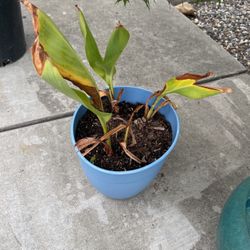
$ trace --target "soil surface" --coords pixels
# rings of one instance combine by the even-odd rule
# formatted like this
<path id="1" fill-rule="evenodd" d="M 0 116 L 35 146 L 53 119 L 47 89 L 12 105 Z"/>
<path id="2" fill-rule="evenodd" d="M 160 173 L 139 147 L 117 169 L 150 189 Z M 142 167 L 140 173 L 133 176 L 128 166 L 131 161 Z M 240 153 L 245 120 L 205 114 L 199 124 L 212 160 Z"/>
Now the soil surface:
<path id="1" fill-rule="evenodd" d="M 111 137 L 112 150 L 113 152 L 110 157 L 104 150 L 104 145 L 100 144 L 87 155 L 85 157 L 95 165 L 104 169 L 116 171 L 125 171 L 139 168 L 151 163 L 163 155 L 172 144 L 172 132 L 170 124 L 164 118 L 161 114 L 157 113 L 152 119 L 147 121 L 143 118 L 144 112 L 144 107 L 134 114 L 131 127 L 133 134 L 129 133 L 127 144 L 127 149 L 138 158 L 144 162 L 138 163 L 130 158 L 124 151 L 118 142 L 124 141 L 125 129 L 124 129 Z M 88 110 L 77 126 L 76 135 L 76 141 L 83 138 L 90 137 L 100 138 L 103 134 L 101 126 L 96 116 Z M 114 113 L 108 124 L 109 130 L 116 127 L 120 124 L 126 124 L 134 110 L 139 104 L 133 104 L 122 102 L 118 104 L 119 109 L 118 113 Z M 106 104 L 106 110 L 111 108 Z"/>

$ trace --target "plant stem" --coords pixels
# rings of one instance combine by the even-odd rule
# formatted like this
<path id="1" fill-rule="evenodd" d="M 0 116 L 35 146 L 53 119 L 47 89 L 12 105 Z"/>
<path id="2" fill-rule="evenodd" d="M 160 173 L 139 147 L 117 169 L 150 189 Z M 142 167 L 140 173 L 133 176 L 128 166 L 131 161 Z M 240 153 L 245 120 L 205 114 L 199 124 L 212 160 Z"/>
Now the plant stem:
<path id="1" fill-rule="evenodd" d="M 124 139 L 125 145 L 127 145 L 127 143 L 129 132 L 130 127 L 128 126 L 126 129 Z"/>
<path id="2" fill-rule="evenodd" d="M 155 107 L 158 103 L 162 97 L 160 96 L 158 96 L 151 107 L 147 115 L 146 119 L 150 119 L 153 113 Z"/>
<path id="3" fill-rule="evenodd" d="M 114 97 L 114 91 L 113 84 L 113 80 L 111 75 L 107 75 L 106 77 L 106 81 L 108 85 L 109 89 L 109 97 L 111 102 L 113 101 Z"/>
<path id="4" fill-rule="evenodd" d="M 108 137 L 107 142 L 108 146 L 112 149 L 111 139 L 109 138 Z"/>
<path id="5" fill-rule="evenodd" d="M 114 93 L 113 89 L 109 88 L 109 97 L 111 104 L 114 99 Z"/>
<path id="6" fill-rule="evenodd" d="M 106 123 L 104 123 L 100 118 L 99 120 L 102 127 L 103 132 L 104 136 L 108 131 L 108 128 Z M 107 144 L 112 148 L 111 141 L 109 137 L 107 140 Z"/>

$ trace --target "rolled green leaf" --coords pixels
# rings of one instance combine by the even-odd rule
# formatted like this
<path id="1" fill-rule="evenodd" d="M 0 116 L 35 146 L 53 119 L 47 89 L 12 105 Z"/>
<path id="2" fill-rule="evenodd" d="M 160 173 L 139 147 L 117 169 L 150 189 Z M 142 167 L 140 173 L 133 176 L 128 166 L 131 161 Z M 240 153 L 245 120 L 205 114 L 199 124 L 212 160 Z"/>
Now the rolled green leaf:
<path id="1" fill-rule="evenodd" d="M 85 41 L 85 50 L 86 56 L 90 65 L 95 72 L 102 78 L 105 79 L 105 73 L 104 62 L 102 57 L 100 53 L 95 39 L 90 30 L 87 22 L 83 13 L 80 8 L 76 6 L 79 12 L 79 16 L 80 28 Z"/>
<path id="2" fill-rule="evenodd" d="M 109 85 L 113 85 L 112 84 L 113 77 L 116 71 L 115 69 L 115 65 L 121 54 L 125 48 L 128 42 L 130 36 L 128 31 L 127 31 L 120 23 L 112 33 L 109 40 L 106 50 L 104 60 L 104 62 L 106 70 L 106 80 Z"/>

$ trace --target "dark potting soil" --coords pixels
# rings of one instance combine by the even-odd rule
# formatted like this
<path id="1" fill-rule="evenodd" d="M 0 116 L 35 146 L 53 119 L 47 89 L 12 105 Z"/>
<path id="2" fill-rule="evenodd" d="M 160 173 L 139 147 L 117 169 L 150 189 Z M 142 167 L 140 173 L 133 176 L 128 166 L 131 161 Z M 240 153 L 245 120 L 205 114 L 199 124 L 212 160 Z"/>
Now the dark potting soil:
<path id="1" fill-rule="evenodd" d="M 103 144 L 100 144 L 87 155 L 85 157 L 95 165 L 104 169 L 116 171 L 125 171 L 140 168 L 154 161 L 163 155 L 171 145 L 172 141 L 172 130 L 169 122 L 165 121 L 165 119 L 161 114 L 157 113 L 152 119 L 147 121 L 143 118 L 144 112 L 144 107 L 134 115 L 132 123 L 132 133 L 135 140 L 132 140 L 132 137 L 130 133 L 128 138 L 127 149 L 144 162 L 139 164 L 126 155 L 119 143 L 124 140 L 125 129 L 124 129 L 111 137 L 111 141 L 113 153 L 112 156 L 108 156 L 105 151 Z M 86 113 L 78 123 L 76 131 L 76 141 L 86 137 L 91 137 L 100 138 L 103 134 L 102 128 L 96 116 L 92 112 L 88 111 Z M 108 124 L 108 128 L 111 129 L 116 127 L 120 124 L 126 124 L 135 108 L 141 104 L 132 104 L 125 102 L 120 102 L 118 105 L 119 109 L 118 113 L 114 113 Z M 110 109 L 106 101 L 106 110 Z M 131 145 L 133 141 L 135 144 Z"/>

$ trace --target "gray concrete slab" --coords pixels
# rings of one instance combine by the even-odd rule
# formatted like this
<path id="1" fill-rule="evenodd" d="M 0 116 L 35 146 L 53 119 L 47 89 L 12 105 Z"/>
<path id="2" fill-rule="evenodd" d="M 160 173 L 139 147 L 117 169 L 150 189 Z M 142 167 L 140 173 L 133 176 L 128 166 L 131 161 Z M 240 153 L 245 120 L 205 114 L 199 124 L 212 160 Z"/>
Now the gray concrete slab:
<path id="1" fill-rule="evenodd" d="M 111 30 L 115 24 L 116 20 L 120 20 L 130 30 L 131 38 L 129 45 L 119 63 L 117 73 L 117 84 L 122 85 L 134 84 L 151 88 L 161 88 L 161 83 L 174 75 L 190 71 L 195 72 L 202 72 L 213 71 L 219 76 L 231 73 L 236 73 L 245 69 L 221 47 L 190 22 L 187 18 L 180 14 L 164 0 L 152 4 L 150 12 L 141 1 L 131 3 L 125 8 L 121 5 L 114 5 L 115 0 L 78 1 L 79 6 L 83 8 L 95 35 L 103 52 Z M 0 69 L 0 110 L 1 114 L 0 127 L 2 128 L 40 118 L 61 114 L 72 110 L 75 105 L 72 101 L 60 95 L 38 78 L 32 66 L 29 51 L 21 60 L 13 64 Z M 46 11 L 56 22 L 78 51 L 83 55 L 82 40 L 74 7 L 72 1 L 68 0 L 51 2 L 38 0 L 33 0 L 36 4 Z M 28 13 L 23 8 L 24 26 L 28 47 L 32 45 L 33 33 L 31 19 Z"/>
<path id="2" fill-rule="evenodd" d="M 217 85 L 233 87 L 233 94 L 217 96 L 201 101 L 188 101 L 182 98 L 174 98 L 179 107 L 179 112 L 181 119 L 181 136 L 176 148 L 169 158 L 162 172 L 150 187 L 143 193 L 132 199 L 124 201 L 116 201 L 106 198 L 93 189 L 87 181 L 79 166 L 76 156 L 70 144 L 69 133 L 69 118 L 41 124 L 11 131 L 0 133 L 0 160 L 0 249 L 77 249 L 104 250 L 146 249 L 188 250 L 195 249 L 210 250 L 215 249 L 215 232 L 221 210 L 226 199 L 230 193 L 245 177 L 250 175 L 250 154 L 249 149 L 250 141 L 249 116 L 250 94 L 250 75 L 243 76 L 217 81 Z"/>
<path id="3" fill-rule="evenodd" d="M 39 78 L 37 76 L 30 59 L 30 54 L 26 53 L 24 57 L 17 62 L 0 69 L 0 110 L 1 114 L 0 123 L 0 128 L 17 124 L 44 117 L 66 112 L 73 109 L 76 105 L 72 100 L 53 90 L 49 85 Z"/>

